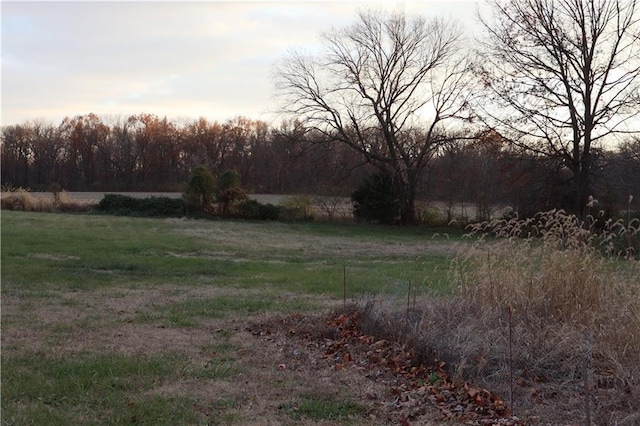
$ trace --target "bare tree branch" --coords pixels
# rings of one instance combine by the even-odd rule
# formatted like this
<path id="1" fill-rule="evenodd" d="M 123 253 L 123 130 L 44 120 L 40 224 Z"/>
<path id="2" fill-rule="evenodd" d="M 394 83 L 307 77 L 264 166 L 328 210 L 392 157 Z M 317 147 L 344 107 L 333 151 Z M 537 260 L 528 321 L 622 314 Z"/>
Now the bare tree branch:
<path id="1" fill-rule="evenodd" d="M 483 19 L 488 36 L 482 43 L 482 64 L 477 73 L 486 91 L 482 103 L 476 102 L 476 107 L 484 122 L 519 145 L 539 154 L 560 158 L 573 173 L 575 182 L 575 211 L 582 213 L 591 189 L 593 143 L 602 143 L 609 137 L 619 133 L 640 132 L 640 128 L 634 120 L 640 115 L 640 13 L 637 0 L 492 0 L 493 20 Z"/>
<path id="2" fill-rule="evenodd" d="M 276 71 L 276 88 L 282 96 L 285 111 L 336 141 L 346 144 L 363 155 L 370 163 L 393 174 L 397 179 L 403 205 L 402 220 L 406 223 L 413 223 L 416 184 L 429 159 L 444 140 L 441 126 L 445 121 L 468 117 L 468 62 L 462 59 L 462 31 L 454 23 L 436 19 L 428 21 L 420 17 L 410 18 L 402 13 L 386 15 L 375 12 L 361 12 L 352 26 L 323 34 L 324 53 L 309 58 L 293 52 L 284 60 Z"/>

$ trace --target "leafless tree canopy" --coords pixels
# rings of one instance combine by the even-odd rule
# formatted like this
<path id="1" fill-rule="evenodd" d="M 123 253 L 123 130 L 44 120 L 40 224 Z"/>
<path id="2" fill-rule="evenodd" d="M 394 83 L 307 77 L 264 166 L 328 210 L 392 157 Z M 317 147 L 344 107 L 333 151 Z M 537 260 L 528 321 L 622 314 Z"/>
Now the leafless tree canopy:
<path id="1" fill-rule="evenodd" d="M 538 153 L 555 157 L 573 172 L 577 195 L 576 206 L 582 206 L 590 191 L 591 153 L 594 144 L 613 134 L 640 131 L 636 118 L 640 113 L 640 13 L 636 0 L 515 0 L 504 2 L 496 0 L 492 3 L 493 19 L 483 21 L 489 35 L 483 46 L 483 60 L 479 73 L 488 94 L 477 105 L 487 123 L 519 144 Z"/>
<path id="2" fill-rule="evenodd" d="M 309 56 L 295 51 L 282 62 L 276 73 L 276 85 L 284 100 L 284 111 L 299 118 L 308 126 L 324 133 L 329 140 L 343 142 L 359 152 L 370 162 L 393 173 L 400 188 L 403 207 L 403 221 L 411 221 L 415 181 L 444 134 L 442 125 L 452 118 L 461 117 L 465 112 L 467 101 L 465 93 L 467 63 L 459 57 L 462 37 L 460 29 L 454 24 L 437 19 L 409 18 L 401 13 L 389 15 L 373 12 L 362 12 L 353 26 L 324 34 L 324 49 L 321 53 Z"/>

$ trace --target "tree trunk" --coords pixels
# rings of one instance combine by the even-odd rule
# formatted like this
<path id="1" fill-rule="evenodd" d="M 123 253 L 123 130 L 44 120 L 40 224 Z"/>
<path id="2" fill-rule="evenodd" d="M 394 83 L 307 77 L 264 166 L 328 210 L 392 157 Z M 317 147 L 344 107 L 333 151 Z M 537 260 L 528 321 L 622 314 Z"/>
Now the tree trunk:
<path id="1" fill-rule="evenodd" d="M 590 206 L 588 206 L 589 201 L 589 197 L 593 195 L 591 185 L 591 157 L 589 152 L 583 152 L 581 166 L 576 177 L 576 208 L 576 212 L 583 220 L 589 212 Z"/>
<path id="2" fill-rule="evenodd" d="M 400 223 L 403 225 L 412 225 L 416 224 L 415 211 L 416 187 L 416 179 L 415 177 L 416 173 L 408 172 L 407 180 L 405 183 L 402 179 L 398 179 L 400 186 L 399 190 L 400 198 Z"/>
<path id="3" fill-rule="evenodd" d="M 405 200 L 402 199 L 400 216 L 402 225 L 413 225 L 416 223 L 415 216 L 415 197 L 408 194 Z"/>

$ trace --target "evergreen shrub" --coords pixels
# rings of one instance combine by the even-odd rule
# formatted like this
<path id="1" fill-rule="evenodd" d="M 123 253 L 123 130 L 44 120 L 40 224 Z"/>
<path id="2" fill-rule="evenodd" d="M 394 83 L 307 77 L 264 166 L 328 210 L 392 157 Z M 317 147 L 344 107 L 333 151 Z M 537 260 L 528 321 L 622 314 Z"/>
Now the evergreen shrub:
<path id="1" fill-rule="evenodd" d="M 369 176 L 352 195 L 352 200 L 354 203 L 354 215 L 358 220 L 368 222 L 377 222 L 387 224 L 394 223 L 399 216 L 400 208 L 400 201 L 393 184 L 393 178 L 387 173 L 380 173 Z"/>
<path id="2" fill-rule="evenodd" d="M 102 211 L 109 214 L 132 216 L 155 217 L 180 217 L 184 215 L 185 211 L 185 204 L 184 200 L 178 198 L 160 197 L 138 198 L 117 194 L 106 194 L 98 205 L 98 210 Z"/>
<path id="3" fill-rule="evenodd" d="M 280 207 L 272 204 L 264 204 L 252 199 L 248 199 L 240 204 L 239 209 L 242 218 L 254 220 L 270 220 L 275 221 L 280 219 L 281 209 Z"/>

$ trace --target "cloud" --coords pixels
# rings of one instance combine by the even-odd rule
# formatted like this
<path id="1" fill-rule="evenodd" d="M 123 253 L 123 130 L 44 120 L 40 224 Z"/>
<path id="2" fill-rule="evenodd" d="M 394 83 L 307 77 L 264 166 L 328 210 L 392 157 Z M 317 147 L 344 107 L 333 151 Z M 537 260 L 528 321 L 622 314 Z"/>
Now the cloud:
<path id="1" fill-rule="evenodd" d="M 371 7 L 371 2 L 113 2 L 3 2 L 2 10 L 2 126 L 42 118 L 56 122 L 67 116 L 90 113 L 124 115 L 140 113 L 187 116 L 221 120 L 241 115 L 265 119 L 275 109 L 270 75 L 274 62 L 292 48 L 312 49 L 318 45 L 321 32 L 346 25 L 352 21 L 358 8 Z M 412 2 L 393 5 L 421 11 L 429 2 Z M 378 3 L 388 8 L 390 3 Z"/>

